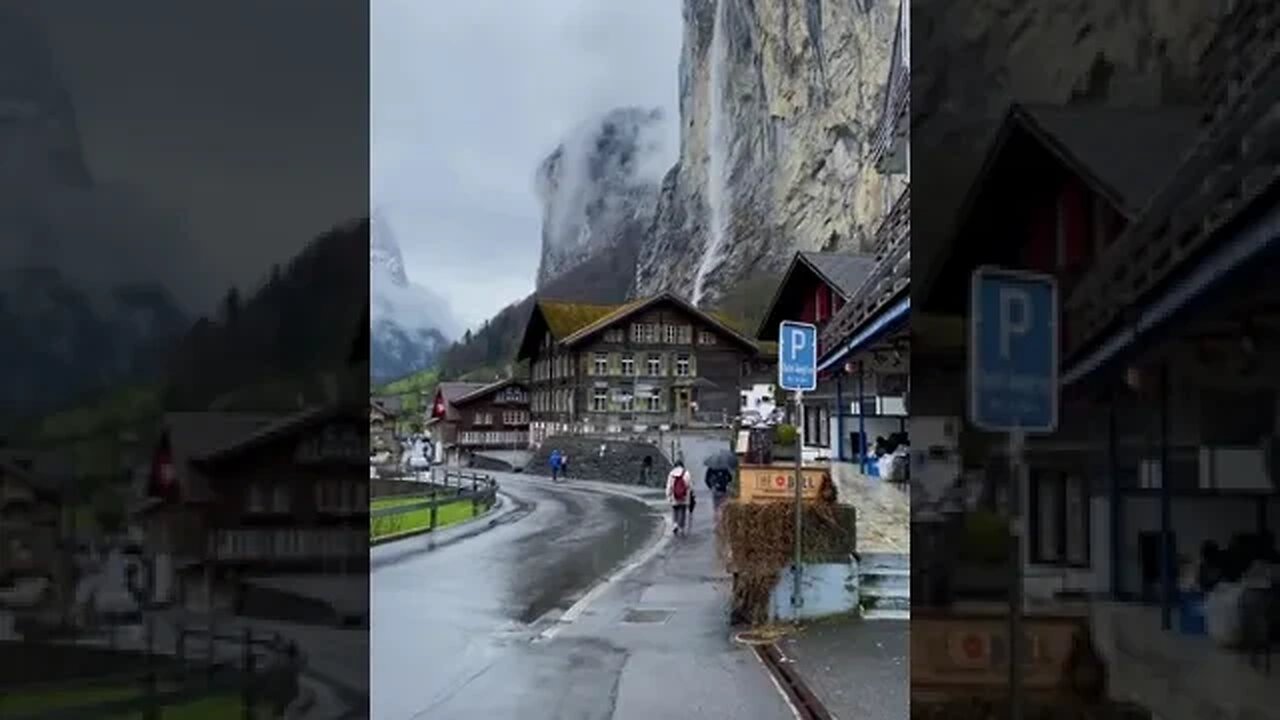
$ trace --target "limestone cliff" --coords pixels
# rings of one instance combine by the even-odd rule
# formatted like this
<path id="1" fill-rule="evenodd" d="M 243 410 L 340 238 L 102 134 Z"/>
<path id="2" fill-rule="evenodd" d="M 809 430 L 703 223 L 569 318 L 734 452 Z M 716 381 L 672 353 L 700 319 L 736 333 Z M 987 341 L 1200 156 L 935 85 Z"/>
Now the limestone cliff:
<path id="1" fill-rule="evenodd" d="M 635 293 L 642 295 L 672 289 L 704 305 L 713 304 L 725 288 L 757 266 L 777 267 L 789 260 L 795 250 L 863 247 L 898 188 L 867 164 L 867 144 L 882 104 L 898 8 L 892 0 L 684 0 L 685 37 L 680 66 L 680 160 L 665 176 L 652 230 L 640 254 Z"/>

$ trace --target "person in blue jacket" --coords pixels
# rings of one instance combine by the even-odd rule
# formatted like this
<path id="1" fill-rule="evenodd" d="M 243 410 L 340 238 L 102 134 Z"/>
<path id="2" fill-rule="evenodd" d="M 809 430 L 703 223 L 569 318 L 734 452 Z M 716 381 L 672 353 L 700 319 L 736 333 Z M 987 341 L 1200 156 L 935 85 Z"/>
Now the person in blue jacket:
<path id="1" fill-rule="evenodd" d="M 559 480 L 563 460 L 561 452 L 557 449 L 554 449 L 550 455 L 549 461 L 553 482 Z"/>

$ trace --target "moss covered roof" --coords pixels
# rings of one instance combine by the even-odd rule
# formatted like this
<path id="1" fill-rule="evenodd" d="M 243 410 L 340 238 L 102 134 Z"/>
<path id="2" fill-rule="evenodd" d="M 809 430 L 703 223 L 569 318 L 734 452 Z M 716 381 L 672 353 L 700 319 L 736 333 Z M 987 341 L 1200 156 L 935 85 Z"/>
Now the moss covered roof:
<path id="1" fill-rule="evenodd" d="M 617 311 L 620 306 L 612 305 L 600 305 L 539 300 L 538 306 L 554 339 L 559 341 L 593 324 Z"/>

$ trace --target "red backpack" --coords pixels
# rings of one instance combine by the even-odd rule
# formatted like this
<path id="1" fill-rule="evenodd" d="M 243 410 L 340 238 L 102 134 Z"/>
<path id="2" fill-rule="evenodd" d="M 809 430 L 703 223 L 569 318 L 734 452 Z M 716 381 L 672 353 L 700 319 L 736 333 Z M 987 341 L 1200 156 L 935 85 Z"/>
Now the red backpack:
<path id="1" fill-rule="evenodd" d="M 672 487 L 673 498 L 679 502 L 684 502 L 687 498 L 689 487 L 686 479 L 687 473 L 683 472 L 675 477 Z"/>

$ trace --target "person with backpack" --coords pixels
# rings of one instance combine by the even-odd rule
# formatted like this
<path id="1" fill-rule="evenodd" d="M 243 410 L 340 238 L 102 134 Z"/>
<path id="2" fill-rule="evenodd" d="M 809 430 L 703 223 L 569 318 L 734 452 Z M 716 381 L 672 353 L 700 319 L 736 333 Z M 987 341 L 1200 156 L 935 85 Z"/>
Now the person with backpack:
<path id="1" fill-rule="evenodd" d="M 673 528 L 673 533 L 679 535 L 687 528 L 689 504 L 692 488 L 689 478 L 689 473 L 685 468 L 682 459 L 678 459 L 668 476 L 666 486 L 666 497 L 672 508 Z"/>

